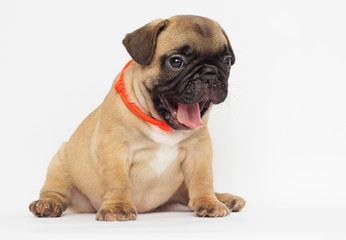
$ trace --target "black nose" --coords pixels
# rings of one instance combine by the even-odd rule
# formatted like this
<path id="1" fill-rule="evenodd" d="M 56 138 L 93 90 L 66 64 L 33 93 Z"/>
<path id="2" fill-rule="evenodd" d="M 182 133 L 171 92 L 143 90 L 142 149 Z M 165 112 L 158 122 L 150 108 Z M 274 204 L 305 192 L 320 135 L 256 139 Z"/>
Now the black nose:
<path id="1" fill-rule="evenodd" d="M 202 82 L 208 86 L 208 88 L 214 88 L 216 87 L 216 83 L 218 79 L 216 74 L 209 73 L 202 75 Z"/>
<path id="2" fill-rule="evenodd" d="M 217 83 L 218 77 L 217 76 L 218 72 L 217 68 L 213 65 L 208 65 L 206 64 L 201 70 L 202 82 L 208 86 L 208 88 L 214 88 L 216 85 L 216 81 Z"/>

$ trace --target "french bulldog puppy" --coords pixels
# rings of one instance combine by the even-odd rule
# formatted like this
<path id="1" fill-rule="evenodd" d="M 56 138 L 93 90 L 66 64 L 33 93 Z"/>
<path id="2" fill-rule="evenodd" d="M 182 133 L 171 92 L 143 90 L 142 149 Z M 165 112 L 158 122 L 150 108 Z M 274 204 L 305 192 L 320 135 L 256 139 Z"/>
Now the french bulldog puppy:
<path id="1" fill-rule="evenodd" d="M 80 213 L 95 212 L 97 221 L 120 221 L 135 220 L 138 213 L 148 212 L 168 202 L 178 202 L 187 206 L 199 216 L 220 217 L 226 216 L 232 211 L 240 211 L 246 203 L 242 198 L 226 193 L 215 193 L 213 187 L 212 158 L 212 147 L 207 125 L 210 110 L 214 104 L 222 103 L 226 98 L 228 90 L 228 77 L 235 58 L 230 42 L 223 29 L 214 21 L 204 17 L 183 15 L 170 18 L 166 20 L 156 20 L 126 35 L 123 44 L 133 59 L 129 62 L 115 79 L 110 90 L 103 103 L 83 121 L 68 141 L 62 145 L 49 164 L 46 180 L 38 200 L 31 203 L 29 209 L 35 215 L 41 217 L 58 217 L 68 208 Z"/>

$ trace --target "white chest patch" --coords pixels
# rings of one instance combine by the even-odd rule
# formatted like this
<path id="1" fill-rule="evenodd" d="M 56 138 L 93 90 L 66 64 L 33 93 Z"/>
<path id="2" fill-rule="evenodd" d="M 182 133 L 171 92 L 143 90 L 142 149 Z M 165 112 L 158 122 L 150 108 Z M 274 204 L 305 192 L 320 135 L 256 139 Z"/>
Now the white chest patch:
<path id="1" fill-rule="evenodd" d="M 177 159 L 178 154 L 178 150 L 177 146 L 174 145 L 160 144 L 159 148 L 156 153 L 156 157 L 150 162 L 150 166 L 154 169 L 157 174 L 160 175 L 164 172 L 171 163 Z"/>
<path id="2" fill-rule="evenodd" d="M 177 144 L 183 140 L 184 140 L 186 136 L 183 132 L 165 132 L 161 130 L 154 126 L 151 132 L 151 139 L 159 145 L 159 147 L 156 153 L 156 157 L 150 162 L 150 166 L 155 170 L 158 175 L 162 174 L 172 162 L 176 160 L 178 155 L 178 149 Z"/>

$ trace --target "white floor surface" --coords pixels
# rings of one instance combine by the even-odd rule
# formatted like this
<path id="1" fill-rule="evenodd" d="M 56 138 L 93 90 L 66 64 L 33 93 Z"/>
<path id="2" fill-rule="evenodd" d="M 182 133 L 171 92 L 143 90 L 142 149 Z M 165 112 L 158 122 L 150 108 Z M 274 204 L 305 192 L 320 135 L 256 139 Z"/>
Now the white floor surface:
<path id="1" fill-rule="evenodd" d="M 0 239 L 101 239 L 123 237 L 127 239 L 212 239 L 219 236 L 225 239 L 336 239 L 346 239 L 345 211 L 331 207 L 329 203 L 319 209 L 306 209 L 302 208 L 292 209 L 279 208 L 257 209 L 253 206 L 248 206 L 241 212 L 232 214 L 224 218 L 198 218 L 193 213 L 181 206 L 166 207 L 155 212 L 146 214 L 140 214 L 135 222 L 95 222 L 95 214 L 81 214 L 65 213 L 61 218 L 36 218 L 28 212 L 7 213 L 3 211 L 0 226 Z"/>

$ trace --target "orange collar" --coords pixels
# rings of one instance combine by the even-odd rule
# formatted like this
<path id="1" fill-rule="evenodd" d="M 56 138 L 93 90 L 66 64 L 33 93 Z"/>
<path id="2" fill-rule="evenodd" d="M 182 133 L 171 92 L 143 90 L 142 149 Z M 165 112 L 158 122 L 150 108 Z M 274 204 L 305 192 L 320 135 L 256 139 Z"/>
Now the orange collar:
<path id="1" fill-rule="evenodd" d="M 134 102 L 131 102 L 131 101 L 126 91 L 123 79 L 124 79 L 124 72 L 127 67 L 134 61 L 130 60 L 125 66 L 122 70 L 119 79 L 114 86 L 116 91 L 120 93 L 120 95 L 123 101 L 130 110 L 136 115 L 145 121 L 149 123 L 157 126 L 161 129 L 167 132 L 171 130 L 171 128 L 166 122 L 162 121 L 160 121 L 149 116 L 144 113 L 136 106 Z"/>

